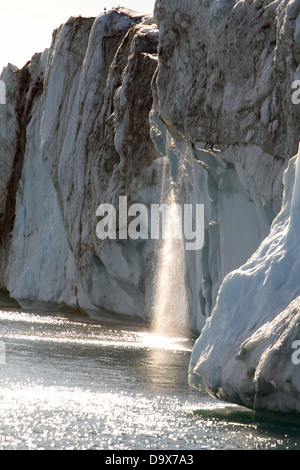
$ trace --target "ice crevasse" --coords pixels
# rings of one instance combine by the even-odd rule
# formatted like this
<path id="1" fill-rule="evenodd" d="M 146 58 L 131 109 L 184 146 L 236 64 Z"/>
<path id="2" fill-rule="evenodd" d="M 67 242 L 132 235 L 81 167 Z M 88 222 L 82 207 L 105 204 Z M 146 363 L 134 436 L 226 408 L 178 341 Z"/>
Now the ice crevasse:
<path id="1" fill-rule="evenodd" d="M 297 353 L 300 337 L 300 258 L 299 243 L 300 221 L 300 145 L 298 154 L 291 158 L 283 176 L 284 192 L 281 210 L 273 222 L 269 234 L 246 263 L 226 276 L 219 291 L 214 309 L 194 347 L 190 363 L 189 380 L 192 385 L 203 386 L 214 396 L 252 408 L 288 413 L 300 411 L 300 366 Z"/>

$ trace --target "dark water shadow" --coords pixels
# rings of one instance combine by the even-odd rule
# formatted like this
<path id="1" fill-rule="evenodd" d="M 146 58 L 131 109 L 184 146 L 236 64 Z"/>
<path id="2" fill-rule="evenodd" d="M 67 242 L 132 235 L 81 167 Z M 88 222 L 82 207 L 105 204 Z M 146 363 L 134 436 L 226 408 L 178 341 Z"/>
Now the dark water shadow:
<path id="1" fill-rule="evenodd" d="M 283 438 L 291 440 L 300 443 L 300 416 L 295 415 L 277 414 L 251 410 L 241 406 L 228 404 L 220 404 L 217 402 L 215 407 L 211 406 L 206 408 L 193 409 L 192 414 L 194 417 L 208 421 L 210 420 L 215 423 L 226 423 L 227 425 L 238 426 L 251 426 L 255 431 L 257 433 L 271 437 L 279 440 Z"/>

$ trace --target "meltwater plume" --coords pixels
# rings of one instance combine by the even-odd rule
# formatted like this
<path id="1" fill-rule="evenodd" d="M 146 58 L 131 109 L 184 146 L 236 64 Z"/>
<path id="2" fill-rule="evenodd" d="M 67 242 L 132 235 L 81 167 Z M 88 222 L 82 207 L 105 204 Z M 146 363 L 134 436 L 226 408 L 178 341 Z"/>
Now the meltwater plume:
<path id="1" fill-rule="evenodd" d="M 154 277 L 154 283 L 152 307 L 152 329 L 153 333 L 161 336 L 176 337 L 185 335 L 188 331 L 188 305 L 184 275 L 184 241 L 183 236 L 178 237 L 178 228 L 182 221 L 176 205 L 176 192 L 174 188 L 174 184 L 167 170 L 168 165 L 165 165 L 163 173 L 162 184 L 162 200 L 168 204 L 169 208 L 169 220 L 166 237 L 161 241 L 156 251 L 156 263 Z"/>

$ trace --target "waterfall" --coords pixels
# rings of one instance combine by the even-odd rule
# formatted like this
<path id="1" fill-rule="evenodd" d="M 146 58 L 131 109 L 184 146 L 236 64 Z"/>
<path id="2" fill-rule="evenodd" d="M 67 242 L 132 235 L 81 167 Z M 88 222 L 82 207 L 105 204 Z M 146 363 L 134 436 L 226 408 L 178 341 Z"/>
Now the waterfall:
<path id="1" fill-rule="evenodd" d="M 176 197 L 181 189 L 180 178 L 174 181 L 170 173 L 171 162 L 168 162 L 164 167 L 162 178 L 161 203 L 167 203 L 169 207 L 168 219 L 167 236 L 158 243 L 155 255 L 154 283 L 153 288 L 153 296 L 151 310 L 151 317 L 152 321 L 151 326 L 153 333 L 161 336 L 176 337 L 188 334 L 188 305 L 186 289 L 184 278 L 185 266 L 184 239 L 183 235 L 178 236 L 178 229 L 182 227 L 182 222 L 181 215 L 178 210 Z"/>

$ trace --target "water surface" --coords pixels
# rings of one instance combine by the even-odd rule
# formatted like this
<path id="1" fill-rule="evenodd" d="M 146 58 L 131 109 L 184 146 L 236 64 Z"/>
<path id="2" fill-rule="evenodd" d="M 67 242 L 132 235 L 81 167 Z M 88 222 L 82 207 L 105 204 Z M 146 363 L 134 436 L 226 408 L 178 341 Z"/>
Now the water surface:
<path id="1" fill-rule="evenodd" d="M 152 335 L 140 325 L 95 322 L 84 317 L 68 316 L 60 314 L 38 313 L 5 310 L 0 312 L 0 339 L 5 346 L 5 363 L 0 365 L 0 449 L 110 449 L 114 450 L 155 449 L 298 449 L 300 445 L 300 428 L 295 425 L 264 418 L 244 408 L 212 399 L 202 392 L 189 387 L 187 381 L 188 364 L 193 341 L 188 338 L 178 338 L 168 339 Z"/>

